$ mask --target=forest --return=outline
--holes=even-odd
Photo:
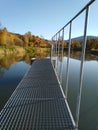
[[[89,36],[87,37],[86,50],[91,52],[92,51],[96,51],[98,55],[98,37],[93,37],[92,35],[92,38],[89,38]],[[80,40],[79,39],[78,37],[77,40],[73,40],[72,38],[71,43],[71,50],[76,51],[81,51],[82,50],[83,40],[84,39]],[[63,42],[62,39],[63,38],[60,39],[56,42],[60,44],[60,48],[62,48],[62,43],[65,43],[64,44],[64,49],[67,50],[68,48],[69,42],[70,41],[66,40]],[[54,40],[54,42],[55,42],[55,41]],[[56,46],[56,45],[55,44],[55,46]]]
[[[39,37],[31,34],[31,32],[29,31],[23,35],[10,32],[5,28],[1,29],[0,30],[0,47],[7,47],[12,48],[16,46],[20,46],[26,48],[26,50],[28,50],[33,49],[38,47],[43,48],[50,48],[51,42],[49,40],[42,38]],[[94,38],[92,36],[92,39],[87,39],[87,41],[86,50],[90,51],[94,51],[93,50],[98,52],[98,37]],[[77,51],[77,50],[81,50],[83,41],[79,40],[81,41],[77,40],[72,40],[71,45],[71,49]],[[65,41],[64,44],[64,48],[67,49],[68,47],[68,41]],[[62,41],[63,40],[58,40],[58,42],[60,45],[61,48]],[[28,47],[29,49],[27,49]]]
[[[89,50],[98,50],[98,38],[94,39],[96,38],[91,38],[93,39],[87,39],[86,49]],[[82,45],[83,41],[72,41],[71,46],[72,49],[81,49],[82,47]]]
[[[40,47],[45,48],[46,47],[50,47],[49,41],[43,38],[41,38],[37,36],[32,35],[31,32],[28,32],[23,35],[9,32],[8,31],[6,28],[2,28],[4,29],[0,29],[0,46],[17,46],[28,47],[26,46],[33,47]]]

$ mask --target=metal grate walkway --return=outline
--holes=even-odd
[[[1,126],[1,130],[74,130],[74,123],[71,116],[66,100],[64,97],[62,92],[58,81],[56,76],[52,65],[50,60],[48,59],[42,59],[40,60],[36,60],[32,65],[30,69],[26,75],[24,77],[8,101],[3,109],[2,109],[0,118]]]

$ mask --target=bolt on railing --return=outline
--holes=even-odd
[[[66,98],[67,100],[68,90],[69,74],[69,67],[70,57],[71,41],[71,40],[72,24],[75,19],[79,16],[81,15],[81,13],[85,11],[85,17],[84,32],[83,39],[82,50],[81,59],[80,72],[79,87],[77,99],[76,112],[75,116],[76,115],[75,119],[76,118],[75,120],[76,128],[78,128],[79,118],[80,111],[81,97],[83,82],[83,70],[84,66],[85,54],[86,45],[87,37],[87,32],[88,18],[89,6],[96,0],[91,0],[84,8],[73,17],[70,21],[55,34],[52,38],[52,44],[51,55],[51,59],[56,55],[57,55],[56,66],[56,72],[58,68],[58,59],[60,52],[60,50],[62,51],[61,54],[63,55],[61,55],[63,59],[64,49],[64,32],[66,27],[69,26],[69,38],[68,42],[69,40],[68,49],[67,63],[66,72],[66,78],[65,93]],[[61,74],[60,72],[60,76],[58,74],[58,76],[60,81],[62,81],[62,72]],[[62,45],[62,49],[60,49],[61,47],[60,47],[61,45],[59,44],[63,44]],[[62,69],[62,64],[61,67],[60,69]],[[62,36],[59,35],[62,34]],[[63,72],[62,71],[62,70],[59,71]],[[61,43],[60,41],[61,39]]]

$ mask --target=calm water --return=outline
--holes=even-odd
[[[86,60],[84,63],[84,75],[83,82],[82,95],[81,104],[80,117],[79,126],[79,130],[98,130],[98,58],[95,60],[94,56],[93,59]],[[79,60],[75,58],[70,58],[69,71],[69,77],[68,94],[68,102],[73,115],[75,120],[76,107],[79,84],[80,68],[80,60]],[[66,67],[67,57],[63,57],[63,60],[59,59],[58,64],[59,68],[61,67],[61,71],[60,69],[58,69],[58,73],[62,75],[62,84],[63,90],[65,90],[66,78]]]
[[[4,105],[9,98],[12,93],[16,87],[23,77],[25,73],[30,67],[30,65],[23,61],[20,61],[16,63],[11,65],[8,69],[3,67],[1,68],[0,69],[0,111]]]
[[[80,113],[79,130],[98,130],[98,56],[96,59],[93,55],[93,59],[92,57],[89,57],[84,63],[84,76],[82,94],[81,109]],[[13,59],[9,58],[8,61],[6,58],[6,62],[4,59],[5,62],[0,62],[0,109],[2,109],[2,108],[14,90],[20,81],[23,77],[26,72],[30,67],[30,62],[26,62],[31,60],[30,59],[25,61],[24,58],[19,59],[13,62],[12,63]],[[78,92],[79,80],[80,64],[80,60],[79,60],[73,56],[75,58],[71,58],[70,61],[69,81],[68,98],[69,105],[73,114],[74,118],[75,117],[76,101]],[[66,70],[66,64],[67,58],[65,57],[64,56],[62,61],[59,57],[58,64],[58,65],[62,67],[62,71],[58,70],[60,74],[61,72],[62,74],[62,83],[63,91],[65,88]]]

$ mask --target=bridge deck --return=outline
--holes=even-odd
[[[71,116],[65,99],[62,92],[56,76],[50,60],[48,59],[43,59],[39,60],[36,60],[32,65],[30,69],[19,84],[14,92],[4,107],[1,112],[1,130],[74,130],[74,124],[71,118]]]

